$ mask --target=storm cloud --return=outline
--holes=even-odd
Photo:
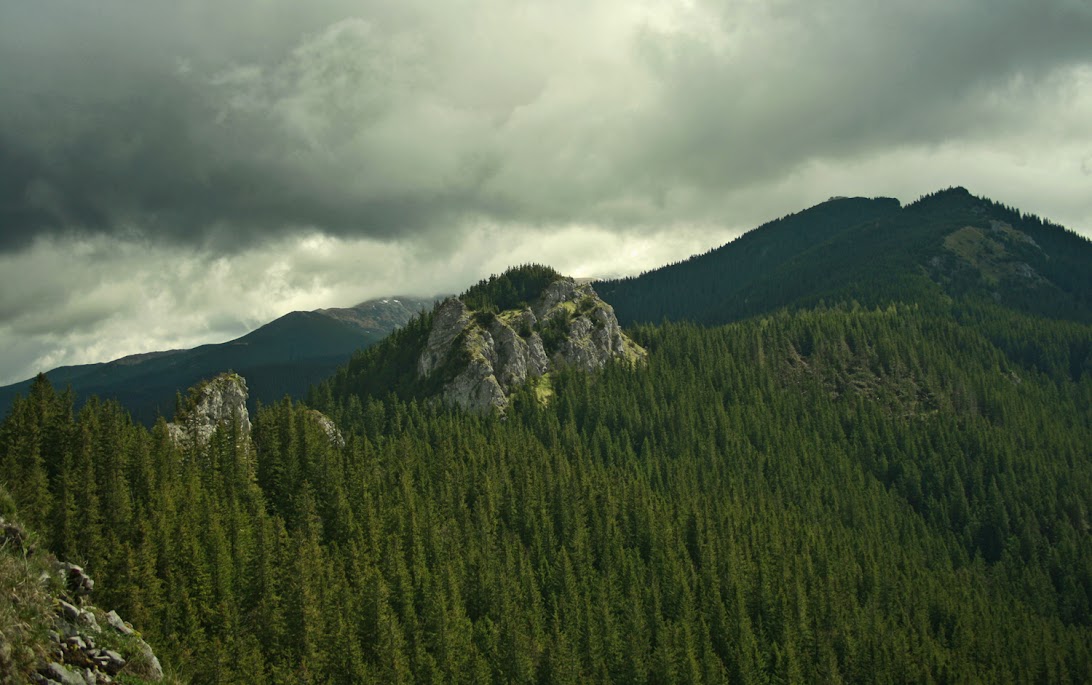
[[[523,256],[568,268],[627,274],[718,244],[745,229],[835,195],[892,195],[904,200],[954,184],[1088,232],[1092,227],[1092,5],[1082,0],[976,0],[899,2],[771,0],[664,2],[377,2],[266,0],[163,2],[54,0],[0,5],[0,287],[0,342],[21,356],[0,361],[9,380],[36,366],[158,346],[178,346],[238,333],[294,306],[344,306],[369,295],[454,290]],[[185,263],[196,279],[217,263],[226,270],[219,290],[243,293],[266,287],[265,300],[241,296],[232,314],[172,290],[186,287]],[[604,255],[593,264],[582,257],[585,235]],[[267,277],[279,263],[295,273],[279,286]],[[305,246],[337,245],[324,257]],[[43,272],[45,261],[68,273]]]
[[[595,222],[628,227],[658,226],[677,219],[710,221],[724,214],[724,191],[779,179],[811,159],[855,159],[880,149],[1022,133],[1045,101],[1063,108],[1080,68],[1092,61],[1092,6],[1082,2],[775,2],[711,3],[674,7],[660,3],[410,3],[393,13],[365,3],[134,3],[108,0],[100,3],[37,3],[3,10],[4,71],[0,109],[5,249],[25,246],[35,235],[77,232],[135,235],[235,249],[306,228],[339,236],[389,239],[424,233],[440,236],[472,221]]]

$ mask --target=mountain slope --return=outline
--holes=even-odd
[[[38,548],[38,535],[9,518],[14,512],[12,498],[0,483],[0,598],[0,685],[16,685],[23,683],[109,683],[114,675],[124,677],[127,684],[164,682],[164,673],[157,657],[146,641],[113,610],[108,612],[91,604],[88,595],[92,594],[95,583],[80,566],[62,561]],[[166,682],[178,682],[171,676]]]
[[[167,665],[204,682],[274,683],[383,682],[630,683],[1091,682],[1092,665],[1092,324],[1080,322],[1082,248],[1063,233],[1021,226],[957,191],[840,229],[833,220],[818,244],[807,246],[808,222],[760,258],[744,288],[775,310],[714,327],[683,322],[632,326],[627,334],[648,353],[643,363],[560,364],[549,370],[549,402],[533,378],[507,388],[504,412],[452,411],[436,398],[476,362],[487,362],[499,386],[504,330],[559,353],[610,307],[545,267],[524,267],[484,281],[360,353],[310,395],[311,407],[284,399],[245,416],[236,401],[209,412],[196,394],[188,415],[219,416],[208,439],[172,440],[168,423],[144,429],[113,403],[90,402],[79,413],[42,378],[0,424],[0,470],[21,513],[43,533],[43,545],[102,574],[101,598],[141,625]],[[677,293],[712,319],[733,300],[703,299],[680,284]],[[795,280],[813,283],[837,303],[806,306]],[[542,310],[552,287],[567,294]]]
[[[85,563],[104,602],[140,624],[167,667],[191,674],[195,683],[457,682],[468,672],[481,682],[734,682],[1087,682],[1092,668],[1091,375],[1077,381],[1018,368],[971,322],[906,304],[880,310],[845,307],[784,311],[719,327],[671,324],[632,331],[649,353],[647,364],[610,364],[593,373],[570,365],[554,372],[551,402],[517,390],[503,419],[393,395],[319,394],[319,406],[343,439],[334,439],[311,408],[281,400],[253,416],[251,440],[235,440],[243,426],[232,418],[206,441],[172,441],[165,423],[147,431],[110,403],[90,403],[78,413],[42,379],[0,425],[0,469],[20,510],[43,534],[43,547]],[[996,326],[1018,329],[1041,320],[998,308]],[[1048,321],[1027,333],[1040,344],[1056,335],[1055,327],[1087,325]]]
[[[836,199],[762,226],[713,251],[633,278],[596,283],[597,291],[614,306],[623,324],[686,319],[709,324],[722,323],[788,306],[807,307],[822,301],[856,301],[872,306],[900,300],[939,304],[953,297],[995,303],[1029,313],[1086,322],[1092,320],[1092,243],[1063,228],[971,194],[961,187],[937,192],[903,208],[892,199]]]
[[[52,383],[60,388],[71,386],[79,404],[92,395],[119,400],[141,423],[150,424],[159,416],[172,414],[177,393],[223,371],[233,369],[249,380],[251,401],[273,402],[286,395],[302,397],[311,385],[324,378],[346,361],[353,351],[377,342],[417,313],[432,306],[433,299],[400,297],[366,301],[353,307],[289,313],[235,340],[193,348],[135,355],[104,363],[63,367],[46,372]],[[7,413],[16,394],[26,394],[33,379],[0,388],[0,414]]]

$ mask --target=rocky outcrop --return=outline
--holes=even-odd
[[[166,424],[171,436],[179,445],[185,445],[195,438],[199,446],[207,445],[217,427],[228,424],[234,419],[238,420],[240,439],[249,439],[251,424],[247,407],[248,391],[245,379],[238,374],[227,372],[190,389],[188,396],[176,414],[175,422]]]
[[[566,363],[590,370],[601,368],[611,359],[624,358],[633,360],[643,359],[646,353],[623,333],[614,312],[613,307],[600,299],[588,283],[579,284],[569,279],[554,282],[547,288],[535,310],[535,315],[541,320],[555,326],[559,324],[564,333],[557,356]]]
[[[639,362],[647,353],[624,335],[610,305],[600,299],[589,284],[563,278],[548,285],[534,302],[527,307],[499,312],[474,312],[459,298],[449,298],[437,307],[427,342],[418,362],[418,377],[440,381],[443,400],[469,410],[483,412],[506,409],[512,391],[529,381],[547,376],[552,369],[567,365],[595,371],[616,358]]]
[[[77,566],[61,562],[55,566],[54,572],[67,592],[67,599],[57,598],[53,630],[49,634],[54,646],[48,661],[43,662],[31,679],[43,685],[55,683],[82,685],[91,685],[114,682],[115,676],[124,675],[146,681],[157,682],[163,679],[163,671],[158,659],[149,645],[113,610],[106,612],[86,602],[86,596],[94,582]]]
[[[187,398],[175,417],[175,421],[167,424],[170,436],[180,446],[188,446],[195,438],[199,448],[206,446],[218,427],[227,426],[237,417],[238,423],[238,439],[245,442],[251,439],[251,422],[247,408],[248,390],[245,379],[237,373],[226,372],[189,390]],[[317,410],[309,409],[305,414],[308,420],[320,429],[335,447],[340,448],[345,445],[345,439],[332,420]]]
[[[470,325],[470,311],[462,301],[455,297],[444,300],[434,312],[432,326],[426,347],[419,359],[418,370],[420,376],[427,377],[433,374],[447,360],[456,340],[461,336]]]
[[[305,414],[308,420],[318,427],[326,436],[329,440],[331,444],[338,448],[344,447],[345,443],[345,439],[333,421],[323,413],[313,409],[308,409]]]
[[[10,598],[21,603],[33,602],[39,606],[37,614],[44,621],[36,628],[29,625],[27,639],[44,640],[33,647],[12,645],[8,642],[21,631],[0,630],[0,683],[30,682],[42,685],[96,685],[115,682],[159,682],[164,676],[160,662],[147,642],[114,611],[105,612],[89,602],[94,583],[81,566],[56,560],[52,555],[41,553],[29,542],[30,538],[20,526],[0,519],[0,553],[19,555],[28,576]],[[10,657],[16,650],[35,656],[38,665],[29,664],[24,671]],[[26,561],[35,558],[33,566]]]

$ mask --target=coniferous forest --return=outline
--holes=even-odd
[[[125,614],[154,646],[168,670],[196,683],[543,683],[1092,682],[1092,327],[978,303],[857,305],[850,302],[771,312],[714,328],[685,323],[636,326],[629,332],[650,353],[646,365],[613,364],[597,374],[565,369],[552,378],[553,397],[545,404],[529,389],[515,398],[505,417],[465,414],[368,379],[366,371],[419,338],[421,323],[412,324],[314,390],[307,406],[288,400],[258,409],[249,441],[236,421],[219,429],[208,443],[173,441],[163,420],[148,430],[115,404],[92,401],[76,410],[71,395],[40,378],[0,425],[0,473],[22,519],[58,556],[83,563],[97,580],[96,602]],[[333,419],[341,436],[324,431],[315,408]]]
[[[599,0],[0,0],[0,685],[1092,685],[1092,0]]]

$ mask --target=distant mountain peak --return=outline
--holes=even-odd
[[[990,203],[974,195],[963,186],[952,186],[922,196],[914,202],[907,206],[908,208],[935,207],[942,207],[946,205],[950,208],[960,206],[964,207],[983,206]]]
[[[334,308],[320,309],[315,312],[350,325],[368,333],[387,332],[401,325],[420,312],[429,310],[439,298],[435,297],[424,298],[405,296],[369,299],[347,308]]]
[[[149,425],[173,409],[176,392],[185,390],[227,369],[234,369],[247,378],[252,402],[274,403],[287,395],[301,399],[313,383],[319,382],[350,358],[353,352],[377,342],[421,312],[431,309],[436,299],[399,296],[361,302],[353,307],[291,312],[234,340],[187,349],[136,354],[109,362],[58,368],[46,372],[50,380],[57,387],[71,386],[80,404],[91,395],[119,400],[137,420]],[[27,394],[31,380],[0,388],[0,415],[7,412],[17,394]]]
[[[598,283],[597,290],[614,306],[623,324],[685,319],[707,324],[725,323],[787,307],[809,307],[819,303],[850,302],[880,306],[900,301],[940,306],[960,298],[990,302],[1037,315],[1080,321],[1092,321],[1092,243],[1065,229],[986,198],[976,197],[960,185],[926,195],[905,207],[895,199],[836,198],[759,227],[714,250],[636,277]]]

